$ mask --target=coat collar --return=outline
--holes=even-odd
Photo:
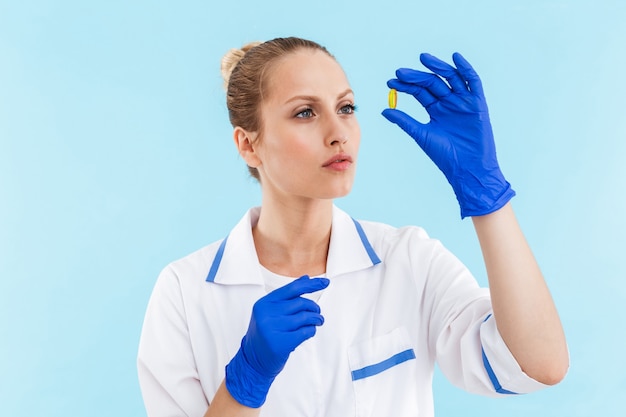
[[[258,259],[252,235],[252,228],[258,220],[260,212],[260,207],[255,207],[250,209],[232,230],[227,237],[223,239],[213,260],[205,281],[229,285],[243,285],[247,284],[260,285],[264,284]],[[326,276],[330,278],[343,274],[368,268],[381,262],[359,222],[353,219],[346,213],[333,205],[333,213],[329,251],[326,269]]]

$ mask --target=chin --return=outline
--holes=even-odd
[[[332,199],[344,197],[348,195],[351,191],[352,187],[352,183],[348,184],[347,184],[343,187],[338,187],[335,189],[330,193],[328,198]]]

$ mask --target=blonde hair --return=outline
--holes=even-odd
[[[235,48],[230,49],[223,57],[221,61],[221,74],[224,81],[224,87],[227,91],[229,82],[232,72],[235,67],[248,51],[254,47],[259,45],[263,42],[257,41],[246,44],[239,49]]]
[[[273,64],[282,57],[302,49],[319,50],[334,58],[324,47],[313,41],[295,37],[277,38],[264,42],[251,42],[238,49],[231,49],[223,57],[221,63],[221,71],[226,91],[226,102],[232,127],[240,127],[251,132],[261,132],[262,128],[261,111],[261,105],[266,92],[264,88],[268,74]],[[256,168],[248,167],[251,176],[260,181],[260,177]]]

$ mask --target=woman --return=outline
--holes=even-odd
[[[462,217],[471,216],[483,251],[490,287],[482,290],[464,266],[437,241],[415,226],[397,229],[380,223],[355,221],[333,204],[333,199],[348,194],[353,183],[360,138],[353,93],[341,67],[323,46],[297,38],[280,38],[228,53],[222,62],[227,86],[227,103],[237,149],[262,188],[262,206],[250,210],[226,238],[169,265],[160,275],[148,306],[138,356],[139,377],[149,416],[433,416],[431,384],[435,360],[451,382],[469,391],[491,396],[530,392],[561,381],[568,368],[567,348],[558,315],[539,269],[514,216],[509,200],[515,195],[499,169],[480,80],[467,61],[455,53],[455,67],[423,53],[421,62],[435,74],[401,68],[388,86],[413,95],[428,111],[432,120],[424,126],[398,110],[386,109],[382,115],[408,132],[446,175],[460,203]]]

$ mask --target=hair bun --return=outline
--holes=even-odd
[[[243,47],[230,49],[223,57],[221,61],[221,71],[222,77],[224,81],[224,87],[227,88],[229,81],[232,72],[236,66],[248,51],[263,42],[255,41],[244,45]]]

